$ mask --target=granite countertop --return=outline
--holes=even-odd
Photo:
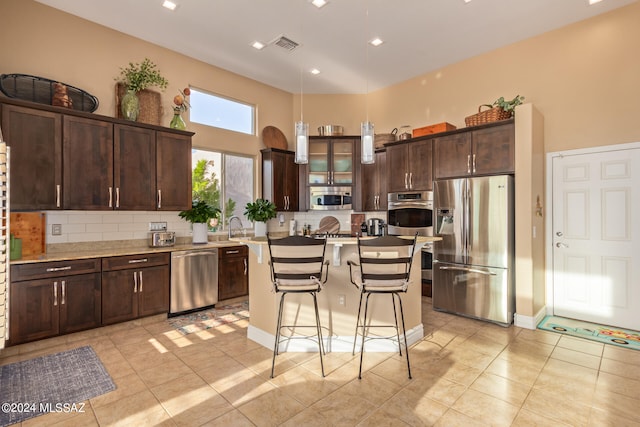
[[[130,255],[171,252],[189,250],[200,250],[212,248],[231,246],[237,246],[239,242],[234,242],[226,240],[216,241],[210,241],[205,244],[179,243],[173,246],[163,247],[149,247],[145,241],[125,241],[93,243],[89,244],[83,243],[75,244],[49,245],[45,254],[24,256],[19,259],[10,261],[11,265],[56,261],[60,261]]]

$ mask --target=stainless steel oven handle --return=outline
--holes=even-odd
[[[440,269],[443,270],[448,270],[461,271],[475,273],[491,276],[496,276],[496,273],[481,270],[472,268],[465,267],[447,266],[441,266]]]

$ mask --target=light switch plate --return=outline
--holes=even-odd
[[[149,225],[149,231],[166,231],[167,229],[167,222],[150,222]]]
[[[53,235],[57,236],[62,234],[62,228],[61,224],[52,224],[52,235]]]

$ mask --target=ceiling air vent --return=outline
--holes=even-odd
[[[281,35],[277,37],[277,38],[273,40],[271,44],[274,44],[289,51],[294,51],[292,50],[296,49],[299,45],[300,44],[290,39],[283,35]]]

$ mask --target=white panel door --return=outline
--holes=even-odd
[[[553,157],[553,182],[552,186],[553,202],[553,291],[555,315],[632,329],[640,330],[640,222],[640,149],[635,148]]]

